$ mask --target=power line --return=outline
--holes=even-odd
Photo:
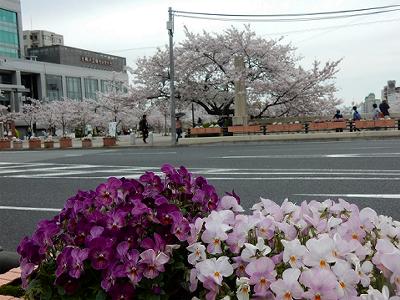
[[[112,50],[104,51],[106,53],[115,52],[119,52],[136,51],[150,49],[156,49],[162,46],[148,46],[146,47],[138,47],[123,49]]]
[[[349,27],[357,26],[374,24],[379,23],[384,23],[395,22],[400,21],[400,17],[395,19],[384,20],[376,21],[364,22],[360,23],[348,24],[332,26],[321,27],[317,28],[311,28],[307,29],[297,30],[282,32],[268,33],[261,36],[278,35],[283,35],[301,33],[307,32],[324,30],[329,29],[337,29]]]
[[[246,15],[230,14],[204,13],[205,12],[173,11],[177,17],[222,21],[255,22],[286,22],[309,21],[330,19],[334,19],[355,17],[378,14],[386,13],[400,10],[400,8],[396,9],[387,9],[390,8],[400,7],[400,5],[386,5],[388,6],[372,7],[351,10],[331,11],[308,13],[284,14],[254,15],[244,14]],[[332,26],[310,29],[291,31],[286,32],[265,34],[266,35],[281,35],[304,32],[349,27],[361,25],[399,21],[400,19],[392,19],[390,20],[376,21],[361,23]],[[371,12],[356,14],[333,16],[329,16],[313,18],[298,18],[276,19],[261,19],[229,18],[217,18],[211,16],[238,17],[253,17],[257,18],[262,17],[270,17],[309,16],[333,14],[342,14],[356,12],[379,10]],[[104,51],[105,53],[120,52],[137,51],[149,49],[156,49],[163,46],[145,46],[143,47],[137,47]]]
[[[396,9],[384,10],[381,11],[362,13],[346,15],[330,16],[322,17],[298,18],[292,18],[270,19],[266,19],[238,18],[234,18],[228,17],[222,18],[202,16],[193,15],[175,14],[175,16],[179,17],[195,19],[212,20],[218,21],[239,22],[272,22],[297,22],[312,21],[316,21],[334,19],[342,19],[362,16],[382,14],[396,11],[400,11],[400,8]]]
[[[260,15],[254,14],[228,14],[210,13],[198,12],[182,11],[174,10],[173,13],[183,14],[188,15],[188,14],[193,15],[219,16],[228,17],[279,17],[302,16],[320,15],[331,14],[339,14],[357,12],[373,10],[384,9],[390,8],[399,7],[400,5],[386,5],[388,6],[372,7],[349,10],[334,11],[330,11],[310,13],[283,14],[264,14]]]

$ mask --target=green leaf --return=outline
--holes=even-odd
[[[97,293],[95,300],[106,300],[107,296],[105,292],[101,290]]]
[[[42,286],[42,288],[41,299],[46,300],[51,300],[52,298],[52,291],[50,287],[48,286]]]
[[[65,295],[65,289],[62,287],[61,286],[57,286],[57,290],[58,294],[62,296]]]

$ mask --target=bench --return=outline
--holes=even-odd
[[[190,128],[190,133],[188,134],[192,137],[200,137],[200,136],[204,137],[221,136],[223,133],[223,129],[219,127],[212,127],[208,128]]]
[[[262,132],[261,127],[260,125],[246,125],[242,126],[230,126],[228,127],[228,131],[229,133],[238,134],[245,134],[256,133],[260,133]]]
[[[306,124],[307,126],[306,131],[307,133],[307,129],[310,131],[322,131],[327,130],[346,129],[347,127],[347,122],[343,120],[344,121],[333,121],[315,122],[311,122]]]
[[[293,124],[274,124],[268,125],[266,126],[266,130],[268,133],[279,132],[303,132],[304,130],[304,125],[300,123],[295,123]]]
[[[396,126],[396,120],[392,119],[381,119],[377,120],[362,120],[354,121],[354,124],[355,128],[360,129],[366,129],[385,128],[395,128]]]

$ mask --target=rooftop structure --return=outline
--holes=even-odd
[[[28,49],[32,48],[36,48],[48,46],[59,45],[64,45],[64,37],[61,35],[53,32],[42,30],[24,30],[23,33],[24,52],[27,57],[28,55]]]

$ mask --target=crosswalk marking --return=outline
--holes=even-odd
[[[257,168],[253,169],[247,168],[190,168],[188,169],[196,175],[202,175],[212,181],[253,181],[302,180],[306,181],[321,180],[325,181],[329,180],[336,181],[344,180],[349,181],[353,180],[374,181],[400,181],[400,170],[343,169],[279,169]],[[151,171],[162,176],[159,167],[133,166],[115,165],[75,164],[39,163],[26,162],[26,163],[3,163],[0,163],[0,178],[59,179],[80,179],[85,180],[106,179],[112,176],[119,178],[121,177],[138,179],[145,171]]]

